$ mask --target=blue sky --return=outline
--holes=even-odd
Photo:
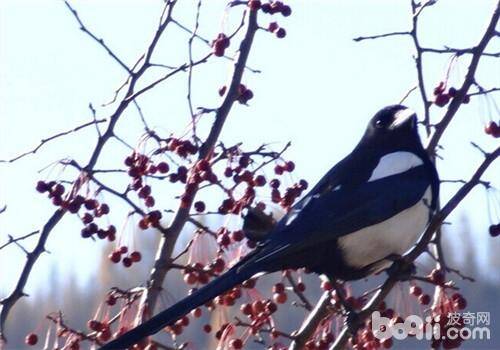
[[[258,32],[249,62],[250,66],[262,70],[260,74],[245,73],[244,83],[256,93],[249,107],[235,105],[221,136],[227,144],[242,141],[250,148],[265,142],[277,150],[290,139],[292,146],[286,156],[297,164],[296,175],[313,182],[352,149],[361,135],[369,118],[381,107],[397,102],[416,81],[410,38],[400,37],[355,43],[353,37],[408,29],[410,24],[409,1],[289,1],[294,13],[290,18],[275,17],[288,33],[285,39],[280,40],[265,32]],[[45,0],[7,0],[0,3],[0,158],[5,159],[34,147],[40,139],[90,120],[89,101],[97,107],[110,99],[125,77],[124,72],[105,52],[79,30],[74,19],[61,1]],[[85,164],[95,143],[95,130],[91,128],[44,146],[36,156],[30,156],[11,165],[0,165],[0,202],[8,205],[7,212],[0,216],[0,243],[10,234],[19,235],[40,228],[53,210],[48,200],[34,191],[34,184],[40,178],[58,178],[60,170],[36,172],[59,159],[71,157]],[[162,1],[80,1],[71,1],[88,27],[106,42],[130,66],[143,51],[156,26]],[[469,47],[478,41],[496,1],[473,1],[441,0],[422,16],[420,37],[424,46]],[[499,117],[485,110],[486,100],[477,98],[460,112],[444,136],[439,169],[442,179],[468,178],[482,157],[468,142],[475,141],[486,149],[492,149],[498,142],[484,134],[482,120]],[[54,264],[65,273],[76,271],[83,284],[94,274],[89,263],[101,253],[93,242],[79,239],[80,224],[76,218],[67,216],[53,233],[47,246],[52,253],[41,258],[28,285],[28,292],[32,292],[45,280],[44,276]],[[150,124],[166,132],[182,132],[189,120],[186,99],[186,75],[181,75],[146,94],[139,101]],[[223,59],[214,59],[194,72],[194,106],[215,107],[219,100],[217,90],[228,77],[229,62]],[[492,243],[487,234],[488,220],[484,190],[477,188],[450,219],[467,215],[478,238],[479,261],[499,248],[498,242]],[[201,18],[200,34],[211,39],[221,30],[229,31],[239,21],[238,8],[223,16],[224,1],[204,1]],[[175,65],[185,62],[187,55],[187,35],[172,27],[159,45],[154,62]],[[12,247],[0,254],[0,291],[10,290],[24,260],[22,251]],[[130,107],[118,125],[118,133],[132,144],[136,143],[142,132],[138,114]],[[425,73],[428,90],[443,77],[449,56],[429,56],[425,56]],[[477,80],[486,87],[500,86],[500,66],[497,59],[483,58]],[[100,163],[99,168],[112,168],[120,165],[127,151],[116,142],[111,142]],[[180,1],[174,16],[190,27],[194,24],[193,1]],[[467,57],[461,59],[451,74],[457,86],[467,67]],[[406,104],[421,112],[420,101],[414,94]],[[457,186],[443,185],[443,199],[449,198]],[[120,226],[125,212],[117,209],[111,217]],[[98,117],[107,117],[114,106],[98,108]],[[500,170],[496,163],[484,178],[491,180]],[[199,56],[206,52],[207,47],[197,42],[194,53]],[[437,121],[445,110],[432,107],[432,117]],[[176,207],[166,194],[163,198],[166,207]],[[262,15],[259,22],[265,27],[272,18]],[[498,40],[490,46],[490,51],[500,51]],[[69,169],[64,178],[71,178],[76,174]],[[151,79],[162,71],[156,71],[146,78]],[[118,187],[126,182],[116,180]]]

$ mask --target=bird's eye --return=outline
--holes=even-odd
[[[377,121],[376,119],[375,126],[378,128],[383,128],[385,125],[384,121],[380,119],[378,119]]]

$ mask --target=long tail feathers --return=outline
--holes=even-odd
[[[104,345],[100,350],[107,350],[126,349],[137,343],[146,337],[155,334],[163,328],[174,323],[192,310],[202,305],[227,291],[236,285],[252,277],[257,270],[248,265],[240,269],[240,264],[237,265],[195,292],[167,309],[159,313],[144,323],[127,332],[116,339]]]

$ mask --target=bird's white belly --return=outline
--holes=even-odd
[[[429,185],[421,201],[413,206],[384,221],[343,236],[338,240],[338,244],[342,252],[345,263],[350,267],[359,268],[365,267],[376,262],[380,262],[375,269],[380,270],[389,265],[390,261],[381,261],[386,257],[392,254],[397,254],[401,255],[407,251],[417,240],[423,232],[429,220],[429,208],[431,196],[431,189]]]

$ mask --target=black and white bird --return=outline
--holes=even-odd
[[[184,299],[113,341],[103,346],[102,350],[126,348],[181,318],[192,310],[257,274],[304,267],[331,279],[352,280],[359,279],[389,267],[393,262],[395,256],[401,256],[413,246],[423,232],[436,206],[439,192],[439,181],[436,169],[421,143],[417,129],[417,119],[415,113],[402,105],[392,105],[382,109],[371,119],[362,138],[354,150],[331,169],[271,230],[259,243],[256,249],[250,253],[226,272]]]

